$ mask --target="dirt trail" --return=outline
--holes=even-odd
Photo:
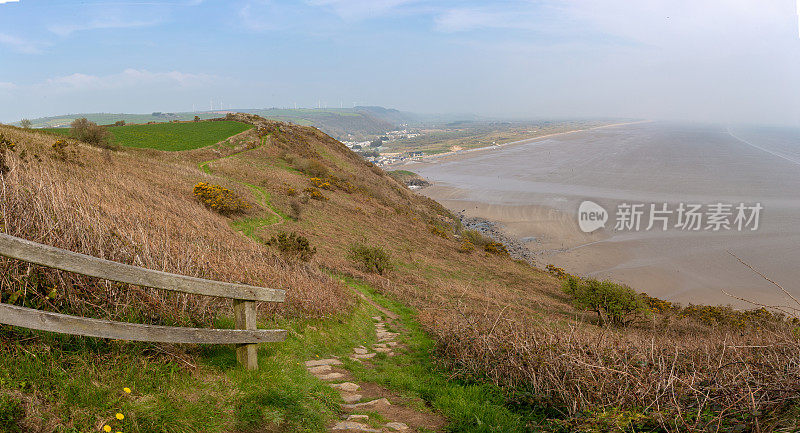
[[[400,432],[440,431],[445,424],[445,419],[436,414],[413,408],[408,400],[375,383],[367,382],[356,382],[350,372],[344,368],[340,359],[334,357],[327,359],[308,360],[304,363],[310,373],[339,391],[345,403],[342,405],[343,419],[330,426],[328,431],[337,433],[356,432],[373,432],[377,433]],[[395,352],[405,349],[395,340],[403,331],[393,314],[381,309],[387,315],[373,317],[376,329],[377,342],[369,348],[363,346],[355,347],[349,358],[369,368],[373,365],[369,361],[379,353],[384,353],[388,356],[394,356]],[[387,324],[398,331],[394,332],[387,331]]]

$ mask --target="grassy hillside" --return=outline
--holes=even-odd
[[[55,336],[0,326],[0,393],[6,401],[22,404],[28,424],[42,418],[64,430],[102,424],[112,409],[123,406],[147,421],[124,431],[155,431],[175,424],[173,431],[321,431],[338,414],[323,387],[296,365],[309,357],[337,354],[358,341],[370,343],[366,325],[372,312],[361,296],[401,309],[407,328],[420,331],[407,342],[411,355],[388,361],[374,372],[350,365],[354,374],[372,379],[447,418],[451,431],[712,431],[737,427],[766,430],[796,426],[800,389],[800,344],[797,323],[762,311],[742,313],[723,308],[673,306],[650,298],[628,326],[601,326],[597,313],[575,307],[582,305],[562,290],[563,276],[511,259],[493,244],[462,229],[458,221],[439,204],[418,195],[315,128],[271,121],[240,113],[233,120],[254,125],[232,141],[177,153],[146,149],[101,150],[70,140],[66,149],[53,148],[51,135],[0,126],[0,132],[17,145],[4,151],[1,199],[4,233],[105,258],[171,272],[286,289],[289,301],[283,306],[260,305],[261,327],[279,324],[292,330],[285,350],[273,345],[263,348],[262,370],[251,376],[233,367],[231,349],[137,344]],[[211,299],[165,293],[99,281],[0,259],[2,301],[46,310],[143,323],[208,326],[230,324],[230,304]],[[225,186],[249,205],[241,211],[223,215],[199,202],[192,191],[199,181]],[[129,402],[117,390],[134,379],[144,391]],[[280,235],[294,233],[308,240],[307,248],[279,242]],[[478,411],[468,403],[477,398],[492,410]],[[385,269],[373,265],[382,252],[388,258]],[[314,255],[307,263],[299,258],[300,249]],[[173,411],[167,402],[180,402]]]
[[[106,127],[112,136],[112,143],[121,146],[139,148],[148,148],[166,151],[177,151],[194,149],[212,145],[252,128],[252,125],[231,121],[201,121],[197,122],[138,124]],[[46,128],[45,131],[69,137],[70,130],[66,128]]]
[[[276,108],[243,110],[246,112],[258,115],[268,119],[315,127],[338,139],[363,139],[381,134],[392,129],[399,112],[395,110],[377,109],[381,107],[360,107],[352,109],[280,109]],[[202,121],[226,115],[227,111],[202,112],[153,113],[147,114],[113,113],[84,113],[31,119],[33,128],[62,128],[68,126],[73,120],[83,117],[101,125],[109,125],[119,121],[136,124],[142,124],[151,122],[164,123],[175,121],[192,121],[197,115]]]

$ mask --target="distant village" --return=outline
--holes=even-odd
[[[380,151],[384,148],[384,144],[403,139],[408,139],[418,137],[422,134],[418,132],[406,129],[389,131],[373,140],[363,141],[342,141],[347,147],[361,155],[366,160],[378,166],[384,166],[412,160],[420,160],[423,155],[422,151],[400,152],[389,153]]]

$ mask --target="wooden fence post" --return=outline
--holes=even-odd
[[[234,299],[234,303],[235,325],[237,329],[256,330],[256,306],[254,301]],[[257,353],[257,344],[238,344],[236,348],[237,360],[239,364],[244,366],[248,370],[258,370]]]

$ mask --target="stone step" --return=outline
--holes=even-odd
[[[354,353],[359,354],[364,354],[368,353],[368,350],[365,348],[361,347],[357,347],[355,348],[354,349]]]
[[[352,414],[347,416],[346,420],[349,421],[361,420],[365,420],[369,419],[369,416],[364,414]]]
[[[405,431],[409,429],[409,428],[405,423],[397,422],[392,422],[385,424],[385,426],[383,427],[396,431]]]
[[[354,392],[361,388],[360,387],[360,386],[354,383],[348,382],[343,382],[345,383],[328,384],[332,387],[339,390],[347,392]]]
[[[367,425],[352,421],[341,421],[332,427],[332,430],[341,431],[348,431],[369,432],[380,433],[381,431],[370,427]]]
[[[391,406],[391,403],[385,398],[382,398],[374,400],[368,402],[344,405],[343,407],[347,409],[371,409],[381,407]]]
[[[324,380],[333,380],[340,379],[345,376],[341,373],[335,372],[317,376],[319,379]]]
[[[331,371],[332,367],[329,365],[322,365],[320,366],[310,367],[306,369],[311,373],[317,375],[326,373]]]
[[[374,352],[372,353],[356,354],[349,357],[352,359],[370,359],[377,355]]]
[[[391,352],[392,350],[391,348],[383,347],[376,347],[375,350],[376,352],[387,353]]]
[[[373,320],[378,321],[382,320],[382,317],[380,316],[373,316],[372,318]]]
[[[359,394],[344,392],[341,393],[342,398],[346,403],[350,404],[355,403],[359,401],[363,398],[363,395]]]
[[[305,364],[306,367],[313,367],[325,365],[341,365],[342,363],[340,360],[332,358],[328,359],[323,359],[306,361]]]

